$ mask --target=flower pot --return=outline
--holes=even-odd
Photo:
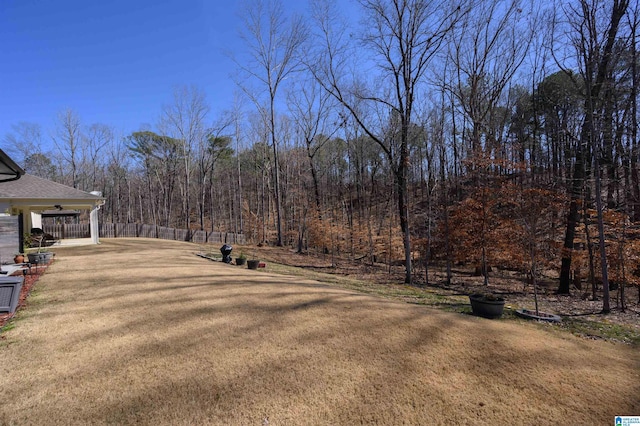
[[[248,260],[247,263],[248,269],[257,269],[259,265],[259,260]]]
[[[19,254],[14,257],[14,263],[18,264],[23,263],[24,263],[24,255],[20,254]]]
[[[52,260],[53,256],[53,252],[42,252],[40,253],[28,253],[27,255],[29,263],[36,264],[40,264],[40,265],[49,263]]]
[[[41,263],[46,264],[50,262],[53,258],[54,254],[53,252],[42,252],[40,253],[41,259]]]
[[[482,317],[492,319],[500,318],[502,316],[504,308],[505,300],[501,298],[487,298],[485,295],[475,294],[469,296],[473,314]]]
[[[236,258],[236,265],[241,266],[245,264],[246,260],[246,258],[243,258],[240,257]]]

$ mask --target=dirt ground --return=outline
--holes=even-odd
[[[615,415],[640,415],[640,355],[634,346],[602,340],[589,340],[532,324],[488,320],[370,295],[299,277],[273,274],[269,267],[256,271],[195,257],[198,247],[194,244],[142,239],[111,239],[98,246],[57,249],[56,261],[38,282],[25,309],[21,310],[0,341],[0,383],[4,394],[0,410],[0,424],[184,424],[251,425],[276,425],[432,424],[504,424],[543,425],[567,421],[574,424],[611,424]]]

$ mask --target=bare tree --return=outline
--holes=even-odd
[[[286,78],[300,68],[300,49],[306,39],[307,31],[301,16],[286,17],[281,0],[251,0],[243,6],[243,15],[244,31],[240,34],[249,49],[250,61],[246,64],[239,67],[254,81],[263,87],[266,92],[266,107],[262,93],[257,92],[244,82],[237,82],[244,92],[249,96],[261,113],[263,119],[269,131],[275,165],[273,169],[277,223],[277,245],[282,246],[282,218],[280,178],[280,172],[278,156],[278,140],[276,128],[276,98],[279,90]]]
[[[510,84],[512,78],[526,57],[532,38],[532,26],[528,21],[532,18],[531,4],[525,9],[525,1],[515,0],[489,0],[475,5],[472,13],[468,14],[454,33],[449,44],[449,54],[455,75],[453,93],[471,125],[470,146],[470,156],[477,155],[484,141],[484,149],[488,151],[495,150],[500,134],[492,128],[494,123],[505,123],[509,110],[497,107],[504,97],[506,87]]]
[[[332,17],[335,13],[328,4],[316,3],[314,12],[319,28],[319,38],[323,45],[318,58],[308,64],[315,77],[331,95],[341,103],[367,135],[381,147],[392,167],[397,191],[398,210],[403,237],[405,261],[405,282],[411,283],[411,237],[408,200],[409,140],[415,114],[416,98],[422,94],[429,63],[438,51],[446,35],[464,12],[461,6],[439,1],[407,0],[362,0],[358,1],[364,13],[366,23],[357,37],[362,47],[370,50],[372,56],[360,63],[370,62],[377,72],[368,81],[348,72],[349,56],[354,57],[357,52],[348,46],[349,37],[344,29],[336,28],[335,21]],[[383,131],[390,122],[394,128],[392,132]],[[386,124],[382,125],[378,119],[381,115]]]
[[[336,117],[332,116],[332,111],[335,111],[335,107],[332,103],[333,97],[319,85],[315,79],[307,79],[292,87],[288,97],[289,108],[294,119],[297,132],[304,141],[313,183],[315,205],[318,217],[322,219],[322,211],[319,178],[315,158],[318,153],[340,128],[343,122],[335,122]]]
[[[53,180],[57,171],[51,159],[51,153],[43,150],[43,146],[41,126],[37,123],[25,122],[20,122],[11,126],[11,131],[3,139],[3,149],[8,153],[22,166],[27,173],[47,179]]]
[[[231,124],[233,125],[234,133],[236,157],[237,187],[237,193],[239,210],[238,219],[239,223],[236,221],[235,232],[238,233],[244,233],[243,207],[244,209],[243,196],[242,171],[241,162],[241,156],[240,156],[243,137],[241,131],[241,120],[243,115],[240,100],[236,99],[234,105],[231,115]]]
[[[58,114],[56,128],[52,135],[52,139],[63,163],[67,164],[71,183],[74,188],[78,188],[79,169],[81,157],[81,122],[79,117],[72,109],[66,109]]]
[[[132,132],[127,138],[127,146],[139,164],[143,172],[147,187],[148,207],[149,215],[152,219],[154,225],[172,226],[173,201],[177,177],[181,142],[176,139],[149,131]]]
[[[606,258],[604,242],[604,232],[602,224],[602,207],[600,189],[599,152],[602,123],[601,112],[604,94],[610,82],[612,66],[614,62],[612,54],[620,27],[620,23],[626,12],[629,4],[629,0],[615,0],[611,3],[595,0],[578,0],[577,2],[564,5],[561,9],[563,15],[556,18],[566,20],[566,26],[554,21],[554,29],[557,37],[555,41],[565,43],[565,50],[574,49],[568,58],[573,57],[579,67],[584,89],[584,107],[585,115],[575,155],[575,163],[572,183],[570,189],[570,201],[561,267],[560,284],[557,292],[568,295],[570,286],[571,257],[578,218],[579,201],[583,193],[586,174],[585,167],[593,154],[595,162],[596,190],[596,200],[598,215],[598,227],[600,231],[600,248],[603,282],[603,312],[609,312],[609,301]],[[566,69],[564,62],[567,58],[559,57],[556,53],[556,59],[559,65]]]
[[[138,218],[135,214],[136,196],[140,197],[144,189],[144,185],[135,172],[131,167],[131,156],[126,144],[126,139],[116,138],[112,138],[107,144],[104,149],[107,154],[103,156],[105,164],[105,169],[104,184],[102,190],[106,200],[105,208],[103,208],[105,217],[110,217],[112,222],[117,223],[123,220],[128,223],[134,222]],[[139,219],[141,223],[145,223],[142,216],[143,208],[141,203],[139,207],[140,214]],[[134,182],[138,182],[137,186]]]
[[[94,191],[97,187],[97,182],[100,164],[103,158],[102,151],[113,142],[113,131],[111,127],[103,124],[92,124],[83,135],[83,142],[81,148],[81,158],[86,176],[85,189]]]
[[[206,145],[208,136],[205,121],[209,112],[209,107],[204,93],[200,88],[183,86],[175,89],[172,103],[164,106],[161,121],[161,125],[173,138],[178,140],[180,144],[180,158],[182,162],[182,180],[180,188],[182,199],[182,207],[185,215],[183,219],[187,229],[191,230],[191,185],[193,152],[197,147]]]
[[[200,230],[205,230],[205,217],[206,195],[212,193],[207,190],[207,184],[213,185],[213,174],[216,163],[220,158],[231,154],[231,150],[229,146],[232,140],[223,133],[230,124],[230,119],[224,116],[215,126],[208,130],[207,137],[200,141],[197,150],[195,161],[197,172],[198,199],[197,203],[200,226]]]
[[[483,186],[487,177],[479,171],[490,169],[489,165],[485,160],[484,167],[478,165],[482,158],[501,158],[501,140],[504,128],[509,117],[509,108],[505,108],[505,90],[527,54],[529,45],[532,40],[532,32],[528,20],[536,16],[524,8],[524,1],[516,0],[489,0],[475,5],[472,12],[465,16],[457,30],[451,33],[449,59],[453,65],[455,86],[450,89],[456,98],[471,128],[467,138],[469,142],[468,152],[475,186]],[[482,248],[481,265],[485,285],[488,285],[488,268],[484,244]],[[484,221],[480,232],[484,241],[485,230]]]
[[[11,132],[7,133],[2,140],[4,150],[13,156],[17,154],[14,158],[21,163],[31,155],[41,153],[42,141],[42,134],[41,127],[38,123],[24,122],[20,122],[11,126]]]

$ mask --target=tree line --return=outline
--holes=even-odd
[[[307,15],[289,14],[278,0],[250,0],[243,8],[241,34],[247,55],[236,59],[235,81],[243,96],[225,113],[213,116],[203,91],[194,85],[177,88],[170,103],[163,107],[157,125],[117,138],[107,124],[86,125],[75,110],[61,111],[51,135],[53,152],[38,151],[41,129],[37,123],[18,123],[4,141],[22,148],[27,172],[87,190],[101,190],[108,201],[101,213],[114,222],[142,223],[245,234],[250,241],[291,247],[404,266],[406,283],[429,280],[429,266],[439,261],[450,272],[454,262],[474,262],[488,280],[487,267],[498,264],[518,269],[534,278],[544,269],[559,270],[559,293],[567,293],[583,274],[604,293],[603,311],[609,311],[609,284],[637,284],[640,210],[638,122],[638,62],[637,49],[638,5],[625,0],[576,0],[554,3],[517,0],[448,1],[410,0],[358,0],[359,17],[342,16],[336,4],[325,0],[310,1]]]

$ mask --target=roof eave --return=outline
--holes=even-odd
[[[24,169],[17,165],[5,152],[0,149],[0,182],[5,182],[17,180],[25,173]]]
[[[29,206],[33,211],[33,208],[53,208],[57,205],[60,205],[70,209],[77,208],[82,208],[82,209],[100,206],[104,204],[105,200],[104,198],[88,199],[34,199],[26,198],[20,199],[14,198],[10,200],[10,204],[14,206]]]

